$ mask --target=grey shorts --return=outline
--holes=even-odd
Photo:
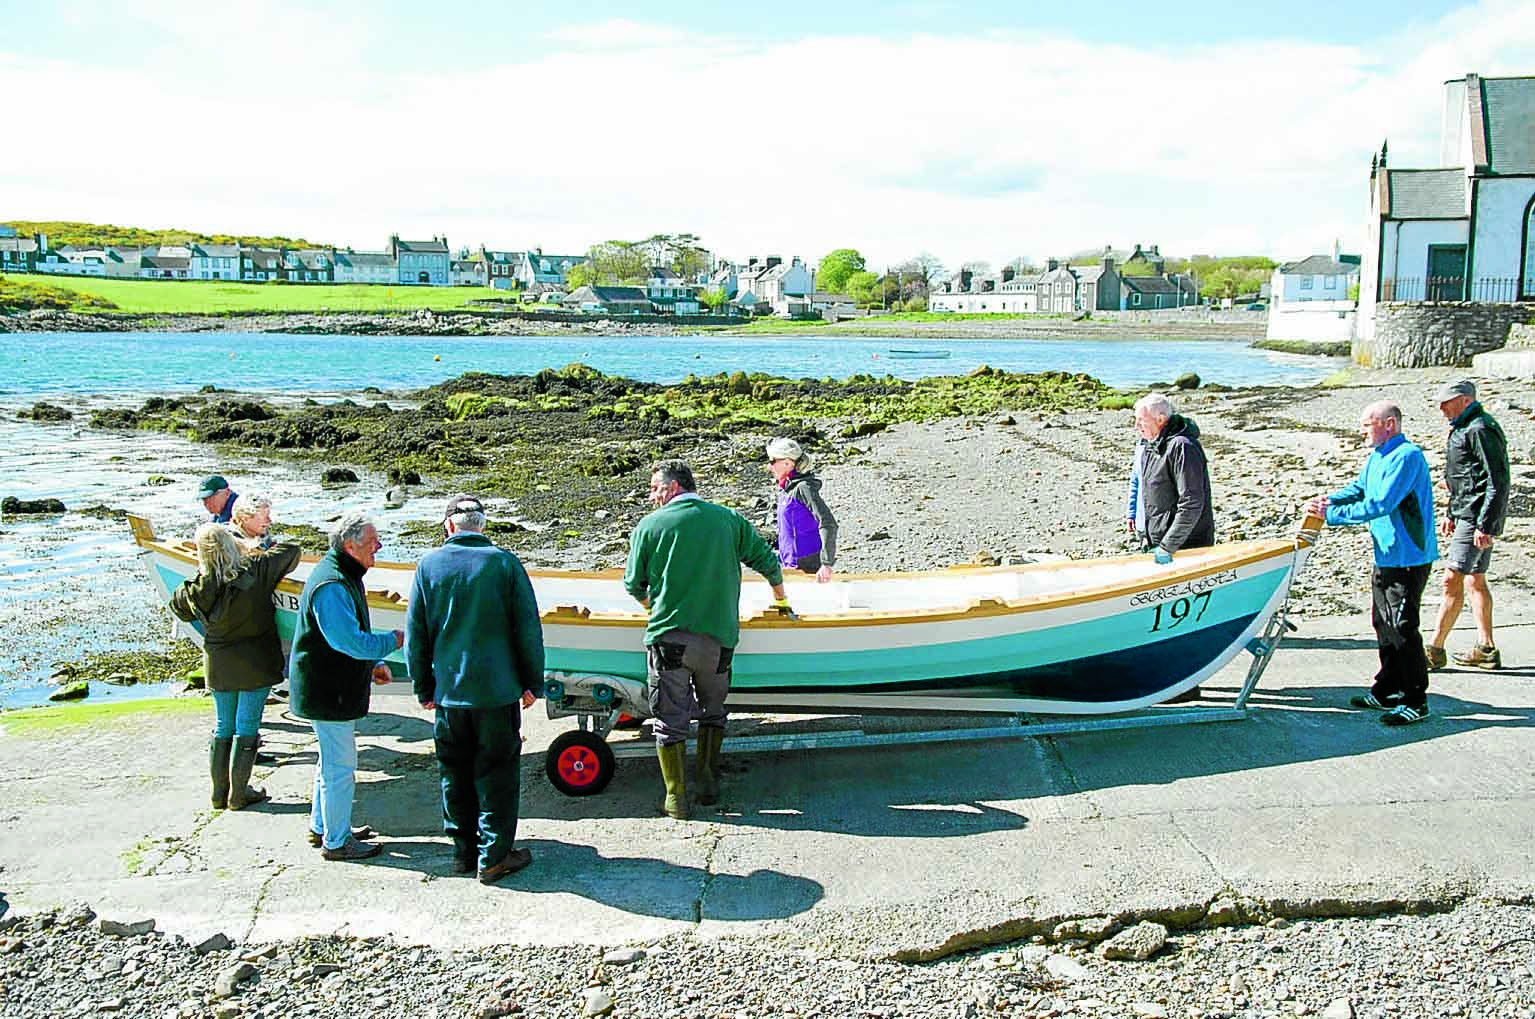
[[[1491,548],[1479,549],[1474,545],[1475,525],[1472,521],[1456,519],[1455,528],[1445,560],[1445,565],[1453,571],[1467,575],[1484,574],[1488,568],[1492,552]]]

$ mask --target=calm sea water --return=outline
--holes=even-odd
[[[163,533],[189,535],[204,516],[194,494],[198,478],[217,470],[228,475],[241,491],[262,491],[273,497],[281,520],[322,526],[342,508],[367,508],[391,536],[403,522],[437,509],[436,501],[390,509],[383,506],[384,478],[362,470],[363,483],[340,491],[321,490],[310,475],[262,456],[230,454],[158,433],[96,430],[85,425],[86,409],[101,402],[133,404],[152,394],[191,391],[203,385],[287,395],[421,387],[471,371],[526,373],[579,361],[611,374],[659,382],[741,369],[798,377],[961,374],[983,364],[1014,371],[1084,371],[1118,387],[1167,380],[1192,369],[1208,381],[1237,385],[1313,383],[1337,367],[1331,360],[1265,353],[1232,341],[954,341],[789,337],[720,337],[394,338],[249,334],[68,334],[0,334],[0,447],[5,450],[0,496],[62,499],[72,512],[57,517],[0,518],[0,683],[0,708],[40,703],[51,689],[45,681],[55,664],[86,653],[157,645],[170,620],[151,592],[125,523],[73,512],[96,504],[147,514]],[[70,422],[41,425],[16,419],[14,412],[43,397],[61,403],[77,413]],[[91,701],[160,693],[161,689],[96,686]],[[891,347],[950,351],[944,360],[891,360]],[[385,545],[385,557],[410,558],[414,553]],[[149,484],[156,474],[173,479],[166,485]]]
[[[231,333],[221,334],[130,333],[126,334],[39,333],[0,335],[0,397],[35,397],[56,394],[145,394],[188,390],[208,384],[226,388],[297,392],[378,387],[388,389],[423,387],[473,370],[515,375],[580,362],[609,374],[660,382],[741,369],[791,377],[842,378],[861,373],[907,378],[964,373],[980,365],[1020,372],[1063,370],[1088,373],[1115,387],[1169,380],[1190,370],[1206,381],[1234,385],[1273,384],[1303,385],[1318,381],[1337,366],[1330,359],[1257,351],[1243,342],[1208,341],[956,340],[776,336],[766,337],[382,337]],[[944,360],[892,360],[891,347],[950,351]]]

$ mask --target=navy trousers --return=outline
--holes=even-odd
[[[436,708],[434,739],[441,781],[445,833],[454,841],[456,855],[467,861],[477,861],[480,871],[499,863],[513,850],[519,812],[520,758],[520,706],[515,703],[493,708]]]

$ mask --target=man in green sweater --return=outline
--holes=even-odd
[[[698,497],[692,471],[684,460],[668,460],[654,465],[650,486],[650,501],[658,507],[634,528],[624,581],[627,591],[651,611],[644,639],[648,656],[649,699],[666,791],[664,812],[678,820],[688,818],[684,758],[694,697],[699,709],[696,779],[699,803],[714,804],[719,796],[720,762],[732,657],[739,638],[739,601],[742,564],[769,580],[778,607],[788,609],[778,557],[741,514]]]

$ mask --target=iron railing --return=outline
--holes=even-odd
[[[1401,302],[1446,301],[1468,301],[1494,303],[1512,303],[1521,299],[1521,280],[1517,277],[1481,277],[1470,280],[1455,276],[1436,277],[1400,277],[1383,279],[1381,285],[1381,300]]]

